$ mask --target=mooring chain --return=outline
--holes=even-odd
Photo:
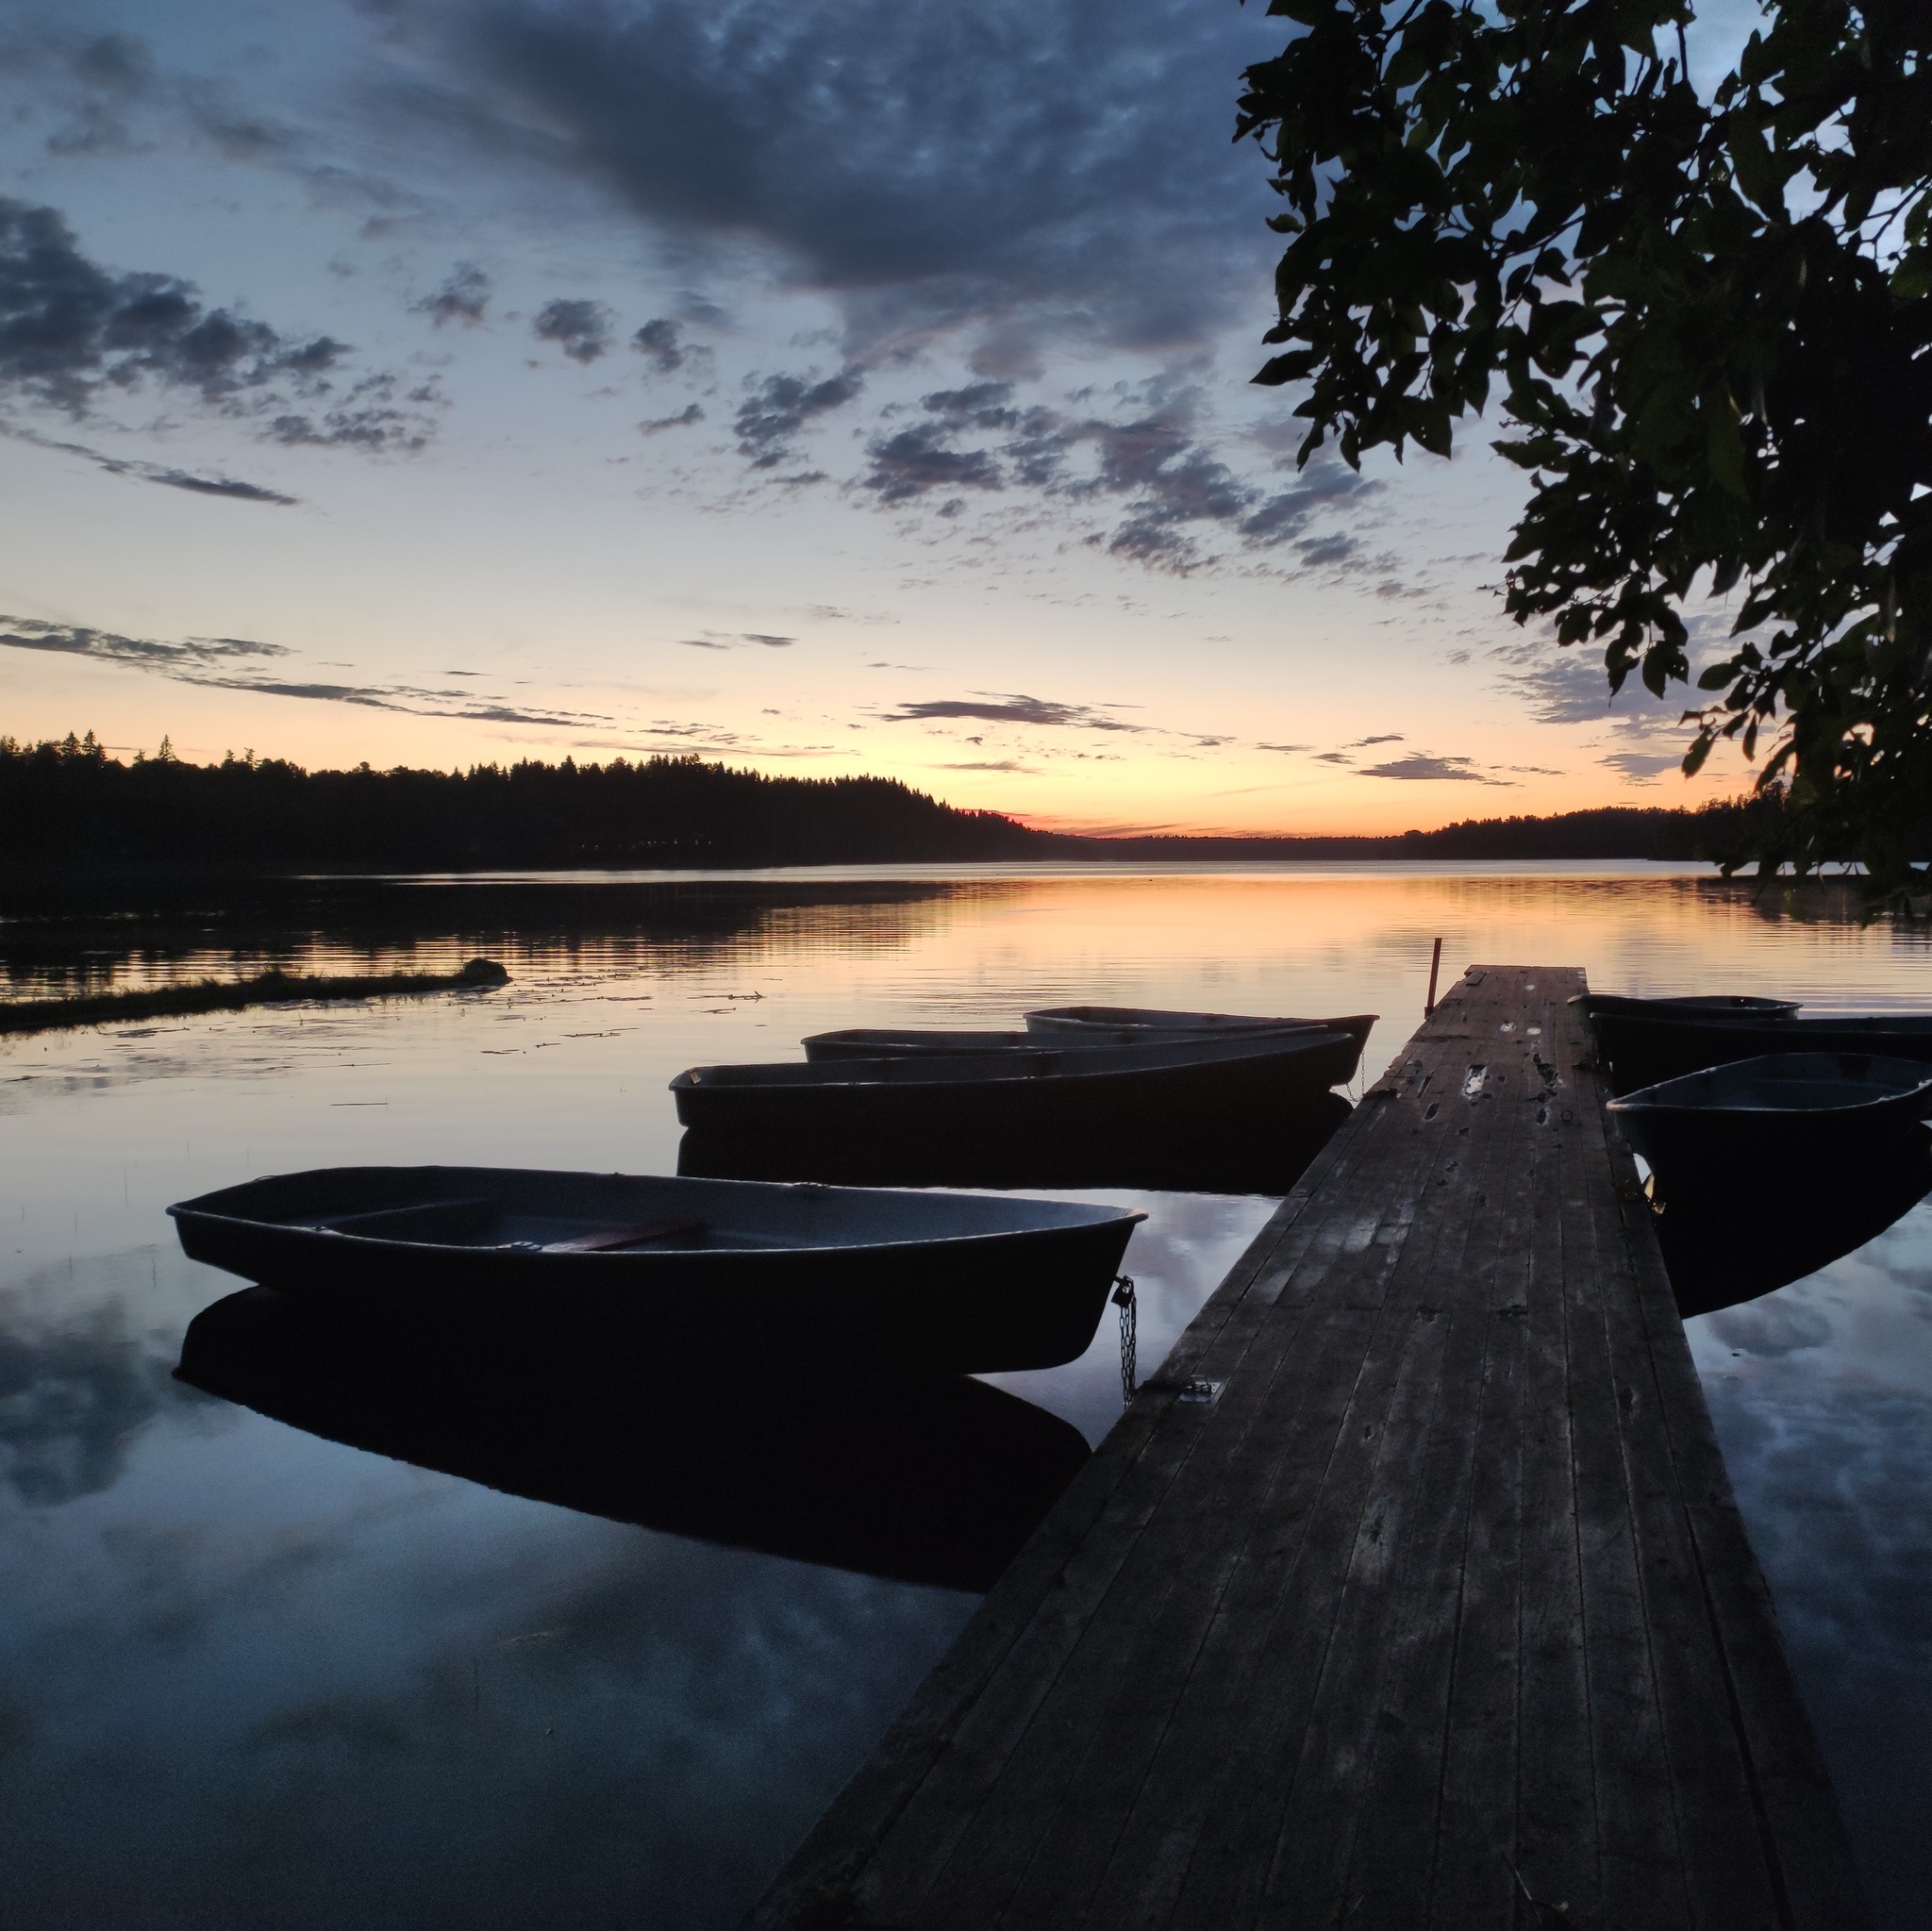
[[[1130,1403],[1136,1391],[1138,1307],[1135,1284],[1131,1276],[1123,1274],[1116,1277],[1111,1300],[1120,1308],[1120,1352],[1123,1404]]]

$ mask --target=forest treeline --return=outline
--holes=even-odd
[[[764,866],[826,863],[1060,859],[1139,861],[1291,858],[1712,858],[1733,848],[1757,815],[1779,808],[1775,798],[1707,805],[1696,809],[1616,807],[1552,816],[1473,820],[1391,837],[1089,837],[1039,831],[997,812],[956,809],[893,778],[770,776],[689,757],[657,757],[637,762],[480,765],[460,774],[402,768],[307,771],[289,761],[244,755],[200,766],[163,752],[123,763],[89,736],[26,745],[0,737],[0,862],[9,870],[235,869],[453,870],[507,868]]]
[[[956,810],[895,780],[875,777],[777,778],[690,757],[476,766],[462,774],[404,768],[307,771],[287,760],[232,756],[200,766],[169,754],[122,763],[89,737],[25,746],[0,738],[0,849],[11,865],[249,867],[438,870],[508,867],[679,867],[1016,858],[1036,856],[1040,835],[997,813]]]

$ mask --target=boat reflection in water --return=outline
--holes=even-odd
[[[1754,1299],[1802,1279],[1874,1240],[1932,1192],[1932,1136],[1921,1125],[1891,1143],[1857,1160],[1823,1162],[1803,1174],[1778,1174],[1774,1185],[1752,1191],[1731,1186],[1705,1189],[1681,1181],[1666,1194],[1651,1182],[1656,1229],[1680,1312],[1689,1318]]]
[[[1154,1190],[1238,1194],[1286,1194],[1352,1110],[1348,1100],[1324,1091],[1279,1111],[1268,1124],[1218,1129],[1210,1123],[1129,1116],[1111,1128],[1074,1135],[1009,1133],[993,1136],[975,1130],[949,1130],[943,1122],[892,1134],[729,1133],[694,1128],[685,1132],[677,1157],[680,1175],[724,1178],[812,1181],[832,1185],[1037,1189],[1121,1187]]]
[[[372,1307],[358,1311],[258,1286],[213,1304],[188,1327],[177,1378],[318,1436],[523,1496],[674,1534],[910,1583],[971,1590],[988,1590],[1090,1456],[1084,1437],[1068,1423],[1017,1397],[965,1376],[789,1381],[774,1368],[764,1379],[713,1379],[689,1364],[652,1364],[583,1322],[535,1345],[529,1326],[406,1324]]]

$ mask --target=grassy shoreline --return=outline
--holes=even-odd
[[[234,981],[203,980],[189,984],[58,999],[0,1003],[0,1035],[15,1035],[135,1020],[243,1009],[259,1005],[314,1001],[348,1001],[492,988],[508,983],[508,973],[496,962],[475,957],[455,974],[406,974],[302,976],[273,968],[251,978]]]

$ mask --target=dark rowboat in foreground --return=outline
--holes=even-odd
[[[1068,1133],[1118,1130],[1132,1120],[1195,1119],[1224,1126],[1243,1119],[1267,1119],[1347,1079],[1360,1053],[1357,1041],[1344,1032],[1305,1031],[1246,1039],[1168,1039],[1135,1047],[1050,1049],[945,1057],[711,1066],[691,1069],[670,1082],[681,1124],[746,1135],[814,1130],[841,1135],[905,1132]]]
[[[687,1537],[932,1587],[988,1590],[1090,1456],[1084,1437],[1068,1423],[1013,1395],[971,1377],[874,1374],[863,1380],[748,1373],[741,1360],[696,1373],[671,1363],[642,1374],[623,1326],[591,1327],[535,1348],[524,1332],[490,1321],[412,1327],[388,1310],[358,1314],[313,1296],[256,1286],[208,1307],[188,1327],[176,1377],[195,1387],[332,1440],[559,1506]]]
[[[1932,1015],[1919,1013],[1801,1016],[1791,1012],[1759,1016],[1747,1011],[1696,1011],[1660,1007],[1643,1010],[1595,1007],[1590,1015],[1599,1060],[1607,1066],[1614,1090],[1624,1094],[1714,1066],[1785,1053],[1861,1054],[1887,1058],[1932,1062]]]
[[[482,1168],[333,1168],[253,1181],[169,1207],[189,1256],[257,1282],[354,1301],[385,1300],[411,1316],[461,1323],[479,1311],[546,1336],[578,1319],[623,1328],[642,1360],[689,1369],[723,1349],[876,1360],[929,1371],[970,1373],[1057,1366],[1082,1354],[1095,1330],[1139,1211],[1070,1203],[739,1181]]]
[[[1740,1208],[1760,1211],[1799,1177],[1824,1172],[1855,1173],[1865,1163],[1890,1157],[1932,1107],[1932,1066],[1863,1055],[1809,1052],[1777,1054],[1706,1070],[1607,1102],[1629,1142],[1651,1164],[1667,1203],[1674,1194],[1736,1190]]]

